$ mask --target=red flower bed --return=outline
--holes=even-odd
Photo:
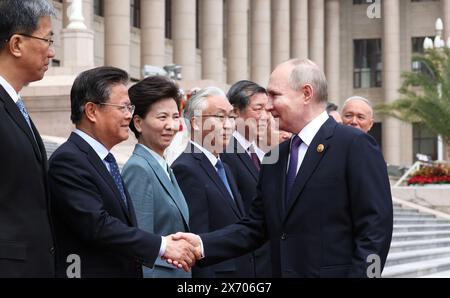
[[[408,185],[413,185],[436,184],[450,184],[450,167],[445,165],[434,165],[432,166],[426,166],[415,172],[412,176],[407,182]]]

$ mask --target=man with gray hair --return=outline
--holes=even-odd
[[[342,116],[343,124],[355,127],[367,133],[372,127],[374,122],[373,115],[373,111],[371,103],[366,98],[359,96],[352,96],[345,101],[343,107],[342,112]]]
[[[55,13],[50,0],[0,0],[0,139],[2,143],[0,147],[0,162],[2,170],[0,174],[0,277],[54,277],[54,245],[51,225],[49,218],[49,198],[47,184],[47,158],[41,137],[29,115],[20,95],[22,88],[31,82],[41,80],[48,68],[50,61],[54,56],[51,16]]]
[[[391,240],[393,220],[392,203],[386,164],[375,140],[367,134],[337,123],[326,114],[327,86],[325,76],[316,64],[306,59],[293,59],[278,65],[271,74],[268,89],[269,101],[267,108],[275,118],[279,118],[280,129],[293,133],[292,139],[279,145],[279,160],[274,164],[262,164],[257,189],[257,197],[253,200],[248,218],[218,231],[197,235],[178,233],[175,237],[187,239],[202,250],[203,258],[198,265],[209,265],[251,251],[269,239],[271,244],[273,277],[379,277],[385,263]]]
[[[243,218],[245,214],[244,206],[234,178],[227,164],[222,162],[219,154],[225,151],[234,131],[236,115],[224,92],[216,87],[209,87],[198,92],[189,100],[184,111],[184,120],[190,124],[191,140],[186,149],[172,165],[175,175],[189,208],[189,222],[190,230],[195,233],[203,233],[213,231],[237,222]],[[192,278],[227,278],[254,277],[253,260],[252,253],[243,256],[225,261],[218,264],[201,268],[193,267]]]

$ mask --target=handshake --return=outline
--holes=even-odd
[[[173,265],[178,268],[181,268],[187,272],[190,271],[191,267],[195,265],[195,262],[203,257],[202,252],[202,244],[201,240],[199,236],[191,233],[184,233],[178,232],[178,233],[166,236],[166,248],[164,254],[161,258],[165,260],[168,263]]]

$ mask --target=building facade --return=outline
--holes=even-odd
[[[450,37],[450,0],[231,0],[82,0],[85,29],[69,29],[70,19],[66,12],[73,0],[54,1],[58,14],[53,20],[56,56],[44,80],[30,85],[23,93],[31,114],[43,134],[67,137],[72,128],[69,122],[70,106],[69,95],[72,82],[80,71],[90,67],[104,65],[116,66],[128,71],[134,81],[142,78],[145,65],[160,67],[177,65],[182,67],[180,86],[186,89],[196,86],[203,87],[211,84],[224,88],[241,79],[250,79],[266,87],[270,73],[274,66],[287,59],[308,57],[324,69],[329,85],[329,99],[340,106],[350,95],[361,95],[371,100],[374,104],[393,101],[400,96],[397,91],[401,84],[401,73],[412,69],[412,53],[423,51],[423,38],[435,36],[434,22],[439,16],[444,22],[443,39]],[[411,125],[392,118],[383,118],[376,114],[374,127],[371,132],[381,145],[387,163],[397,165],[407,165],[414,161],[416,153],[423,153],[436,158],[437,138],[419,125]],[[444,155],[448,161],[449,151],[447,147]]]

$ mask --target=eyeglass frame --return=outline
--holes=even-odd
[[[131,115],[132,116],[134,115],[135,109],[136,108],[135,105],[129,104],[120,105],[120,104],[102,103],[94,103],[98,105],[112,106],[120,108],[125,115],[127,110]]]
[[[236,115],[231,116],[225,115],[207,114],[203,114],[205,115],[200,115],[197,117],[211,117],[216,118],[222,122],[223,123],[225,123],[226,118],[227,119],[234,122],[238,119],[238,116]]]
[[[24,33],[14,33],[14,34],[9,37],[9,38],[4,41],[8,42],[10,40],[13,35],[17,35],[26,37],[39,40],[44,41],[48,44],[49,47],[52,47],[54,43],[54,40],[50,38],[45,38],[39,37]]]

